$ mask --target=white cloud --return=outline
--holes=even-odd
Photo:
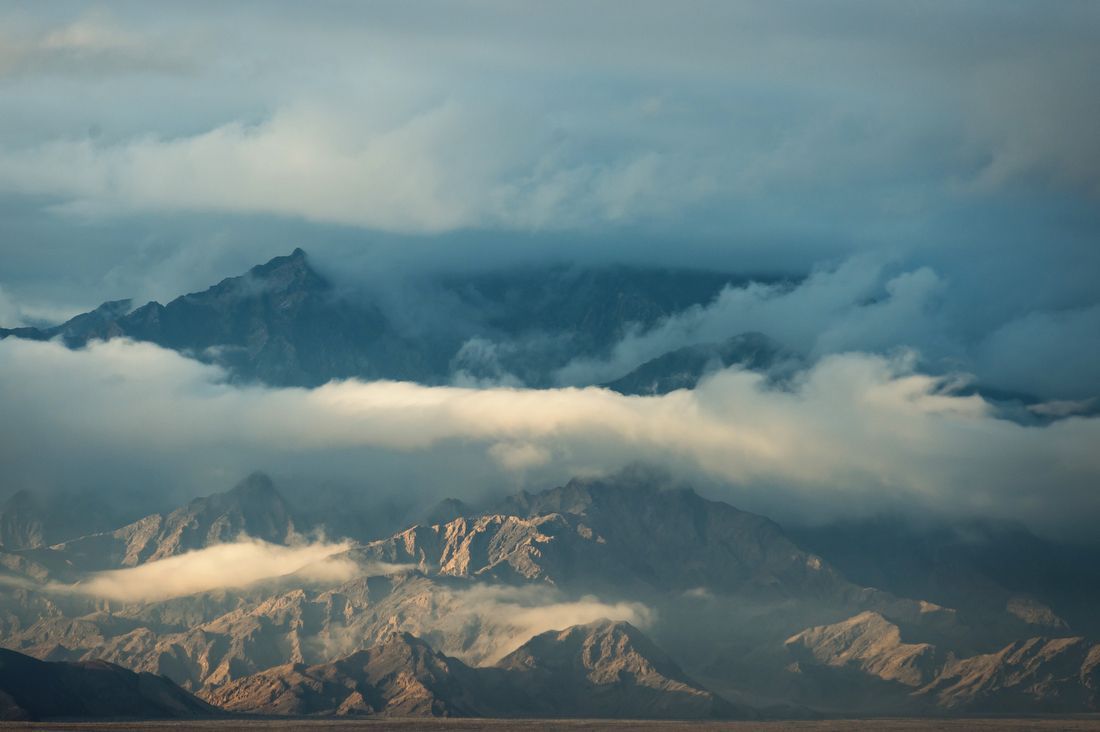
[[[494,462],[515,453],[526,466],[548,453],[555,458],[532,474],[532,480],[560,480],[580,472],[614,469],[637,458],[661,463],[737,487],[737,502],[784,511],[836,516],[897,506],[1022,519],[1036,526],[1089,525],[1100,513],[1095,486],[1100,474],[1100,419],[1071,418],[1037,429],[998,419],[980,398],[951,395],[944,380],[914,372],[912,358],[889,358],[853,353],[828,356],[801,375],[789,391],[769,391],[761,375],[733,370],[718,373],[695,389],[656,397],[628,397],[597,388],[536,390],[428,387],[407,383],[346,381],[310,390],[230,386],[220,371],[151,345],[115,340],[72,352],[55,343],[0,340],[0,405],[5,415],[0,453],[10,475],[39,477],[65,466],[86,477],[115,459],[128,470],[146,460],[171,466],[171,474],[226,466],[235,470],[311,460],[329,461],[336,450],[351,475],[371,470],[378,450],[409,455],[409,460],[434,471],[430,480],[456,490],[456,450]]]
[[[236,542],[220,544],[124,569],[99,572],[74,585],[50,584],[47,589],[57,592],[68,592],[127,602],[156,601],[174,597],[227,588],[241,588],[260,581],[295,574],[310,580],[337,583],[343,582],[360,573],[361,569],[354,561],[336,556],[350,548],[346,543],[319,543],[285,546],[268,543],[261,540],[243,537]]]
[[[835,268],[820,268],[796,286],[753,283],[743,286],[725,288],[713,302],[672,315],[645,332],[632,332],[616,344],[609,358],[602,360],[577,359],[558,372],[561,383],[602,383],[618,378],[642,363],[674,349],[700,343],[715,343],[745,332],[760,331],[799,353],[816,357],[850,350],[873,351],[901,346],[947,348],[950,330],[933,305],[944,283],[933,270],[923,267],[889,277],[883,263],[869,256],[852,257]]]
[[[553,588],[538,586],[507,587],[482,585],[456,592],[438,601],[449,607],[447,624],[476,622],[480,627],[492,631],[482,633],[473,647],[465,649],[451,648],[443,651],[479,665],[491,665],[535,636],[551,630],[558,630],[603,619],[628,622],[642,629],[650,628],[656,620],[656,611],[639,602],[608,602],[592,595],[570,600]]]

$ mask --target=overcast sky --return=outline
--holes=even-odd
[[[0,326],[61,319],[110,299],[168,300],[302,245],[322,270],[412,272],[546,260],[701,266],[733,272],[779,272],[808,277],[794,293],[759,287],[727,292],[713,304],[618,345],[612,358],[625,362],[731,327],[766,330],[814,358],[852,352],[916,358],[937,374],[956,368],[1000,388],[1028,391],[1066,411],[1100,393],[1100,87],[1100,3],[1016,1],[638,2],[125,3],[6,3],[0,7]],[[596,374],[616,363],[573,365]]]

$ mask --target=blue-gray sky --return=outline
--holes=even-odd
[[[491,266],[534,260],[652,263],[809,276],[792,294],[758,289],[731,293],[708,308],[617,346],[614,358],[635,359],[703,333],[723,334],[733,327],[770,330],[811,356],[916,349],[925,369],[972,372],[988,385],[1032,393],[1067,412],[1100,393],[1100,87],[1100,3],[1001,0],[904,3],[846,0],[826,2],[640,2],[107,3],[6,3],[0,6],[0,325],[55,320],[120,297],[167,300],[300,246],[333,275]],[[609,364],[576,364],[597,373]]]

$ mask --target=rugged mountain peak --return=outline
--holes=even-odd
[[[501,511],[528,517],[556,513],[566,516],[582,536],[596,537],[605,566],[618,567],[609,581],[633,580],[668,591],[684,591],[702,587],[721,592],[750,590],[782,595],[835,595],[856,590],[820,558],[803,551],[788,539],[780,527],[767,518],[740,510],[724,502],[709,500],[644,467],[636,467],[610,477],[575,479],[563,486],[538,493],[522,493],[502,503]]]
[[[941,707],[952,711],[1009,713],[1039,710],[1046,712],[1100,711],[1100,644],[1093,644],[1080,637],[1051,638],[1036,637],[1012,643],[996,652],[950,661],[935,680],[919,691],[919,695]]]
[[[559,514],[550,514],[528,518],[498,514],[489,514],[471,518],[458,518],[446,523],[433,526],[415,526],[388,539],[372,542],[356,552],[365,558],[396,563],[414,563],[424,572],[465,577],[478,576],[509,580],[551,580],[559,566],[560,553],[555,550],[560,541],[574,538],[571,524]]]
[[[642,676],[660,674],[673,678],[683,678],[683,672],[639,630],[627,621],[615,621],[604,618],[585,624],[572,626],[563,630],[550,630],[534,637],[499,662],[498,667],[529,671],[542,670],[561,670],[579,665],[584,668],[592,682],[601,683],[614,681],[623,671]]]
[[[546,711],[568,708],[573,715],[598,717],[614,716],[623,708],[640,717],[697,718],[740,716],[744,714],[725,700],[702,687],[685,675],[676,663],[657,647],[639,630],[628,622],[603,620],[537,635],[496,665],[521,677],[520,684],[527,689],[536,706]]]
[[[104,319],[122,317],[132,310],[133,304],[132,299],[128,298],[105,302],[90,313],[90,315],[95,315]]]
[[[492,713],[494,701],[486,694],[478,674],[460,661],[436,652],[421,640],[407,633],[393,633],[377,645],[332,662],[310,666],[290,664],[273,668],[236,680],[209,692],[206,698],[227,710],[269,714],[343,716],[472,716]]]
[[[272,507],[277,504],[285,504],[284,499],[276,489],[272,480],[268,475],[257,470],[242,480],[230,490],[220,494],[215,494],[205,499],[196,500],[209,500],[223,497],[227,500],[234,501],[239,505],[243,506],[247,505]]]
[[[189,504],[170,513],[165,520],[165,527],[182,537],[189,536],[200,542],[200,546],[192,546],[187,548],[198,548],[209,544],[232,540],[241,534],[277,543],[285,543],[294,532],[294,523],[289,506],[275,488],[270,478],[263,473],[253,473],[231,490],[192,500]]]
[[[272,287],[283,291],[295,288],[316,289],[328,288],[328,282],[310,266],[306,253],[299,246],[289,255],[275,257],[263,264],[252,267],[244,278],[232,278],[232,280],[241,280],[248,277],[260,280]]]
[[[358,651],[333,663],[334,667],[346,672],[358,671],[377,676],[397,675],[403,672],[421,674],[430,669],[447,671],[449,664],[461,665],[461,662],[450,658],[436,651],[426,642],[408,632],[394,631],[383,636],[377,644],[368,649]]]
[[[912,687],[922,686],[934,677],[943,661],[936,648],[928,643],[906,643],[902,641],[900,628],[876,612],[867,611],[835,624],[809,628],[788,639],[786,644],[789,651],[803,661],[835,667],[850,667],[887,681],[893,681]]]

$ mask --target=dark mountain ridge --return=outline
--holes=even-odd
[[[424,383],[444,383],[458,371],[474,378],[517,378],[532,385],[550,385],[553,371],[575,357],[602,355],[631,328],[650,328],[662,318],[714,298],[726,284],[744,279],[722,274],[688,270],[647,270],[621,266],[586,269],[553,266],[504,272],[443,276],[408,287],[417,294],[391,303],[384,293],[342,292],[313,268],[301,248],[199,292],[184,295],[164,305],[153,301],[133,309],[129,300],[112,301],[53,328],[0,328],[0,336],[43,340],[58,337],[69,347],[79,347],[94,339],[122,337],[151,342],[228,368],[235,379],[279,385],[312,386],[343,378],[412,380]]]
[[[43,659],[79,661],[105,660],[136,670],[166,675],[182,687],[236,709],[285,714],[450,714],[623,716],[721,717],[729,713],[723,698],[748,706],[805,705],[838,713],[934,713],[996,708],[1000,698],[1020,709],[1092,710],[1100,646],[1064,627],[1040,599],[1005,606],[971,603],[961,611],[854,581],[824,555],[809,552],[780,526],[637,467],[613,476],[579,479],[538,492],[521,492],[484,510],[447,500],[428,513],[437,522],[415,525],[385,538],[355,543],[335,560],[359,566],[365,574],[321,579],[281,575],[249,585],[147,601],[109,602],[65,590],[90,572],[131,567],[246,536],[284,543],[300,522],[269,479],[256,473],[228,492],[208,496],[115,530],[37,549],[0,552],[0,643]],[[570,628],[589,611],[635,619],[644,632],[621,621]],[[380,649],[397,632],[415,635],[388,650]]]

